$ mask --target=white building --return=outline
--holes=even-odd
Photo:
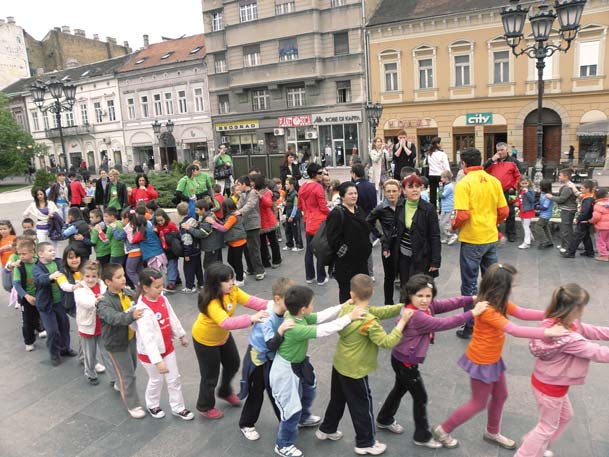
[[[17,25],[13,17],[7,17],[6,20],[0,18],[0,89],[9,85],[22,78],[30,77],[30,71],[24,35],[22,27]]]

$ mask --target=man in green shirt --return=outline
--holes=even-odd
[[[368,374],[378,368],[377,357],[379,347],[390,348],[396,345],[401,341],[403,329],[412,315],[412,310],[406,310],[395,327],[388,335],[378,320],[397,316],[404,304],[379,307],[369,307],[369,301],[373,292],[373,281],[368,275],[358,274],[351,279],[350,293],[353,304],[344,304],[338,316],[343,316],[359,308],[366,313],[363,319],[352,322],[339,332],[340,336],[334,358],[331,383],[331,395],[324,419],[315,435],[321,440],[339,440],[343,435],[337,428],[347,403],[356,433],[355,453],[379,455],[385,451],[386,445],[375,440],[375,429],[374,416],[372,407],[373,403],[368,382]]]

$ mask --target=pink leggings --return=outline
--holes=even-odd
[[[507,398],[507,387],[505,373],[502,373],[497,381],[490,384],[474,379],[470,379],[472,395],[471,400],[457,409],[442,425],[443,430],[448,433],[452,432],[456,428],[483,410],[487,408],[487,431],[492,434],[496,434],[500,432],[500,424],[503,406]]]

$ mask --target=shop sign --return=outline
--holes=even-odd
[[[349,123],[357,123],[362,122],[362,115],[360,111],[351,111],[347,112],[325,113],[314,114],[312,115],[313,121],[313,125],[340,124]]]
[[[478,125],[493,124],[493,113],[485,112],[487,113],[466,113],[466,125]]]
[[[278,127],[282,128],[285,127],[292,127],[311,126],[311,115],[299,115],[297,116],[287,116],[278,118]]]
[[[429,118],[421,118],[419,119],[408,119],[404,120],[400,119],[390,119],[385,122],[383,130],[411,129],[412,128],[423,128],[435,126],[433,119]]]
[[[256,129],[259,128],[259,122],[256,120],[247,120],[243,121],[225,122],[216,123],[215,125],[216,131],[221,132],[231,131],[246,130]]]

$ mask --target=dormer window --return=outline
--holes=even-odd
[[[171,51],[167,53],[160,58],[160,60],[165,60],[170,57],[170,56],[174,54],[174,51]]]
[[[143,63],[146,59],[145,56],[144,58],[138,59],[135,63],[135,65],[138,65]]]
[[[202,46],[198,46],[189,52],[191,53],[189,54],[194,54],[198,52],[202,49]]]

